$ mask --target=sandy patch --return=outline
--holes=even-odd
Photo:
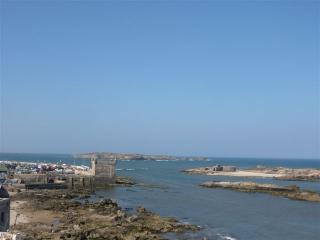
[[[12,201],[10,204],[10,226],[12,226],[16,224],[25,223],[29,223],[30,221],[29,217],[22,213],[22,206],[26,204],[26,201]]]
[[[37,211],[31,210],[28,206],[27,201],[13,201],[11,202],[10,211],[10,226],[13,226],[17,224],[26,223],[36,223],[51,224],[57,220],[60,216],[59,214],[56,214],[51,211],[47,210],[35,210]]]
[[[245,177],[258,177],[267,178],[280,177],[284,175],[282,174],[275,174],[259,172],[247,171],[241,170],[237,170],[239,171],[232,172],[228,172],[218,171],[213,173],[209,173],[206,175],[215,176],[213,175],[220,176],[228,176]]]

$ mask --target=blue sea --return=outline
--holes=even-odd
[[[270,179],[226,177],[220,176],[187,175],[181,172],[182,169],[216,165],[214,164],[232,165],[243,167],[252,167],[257,165],[272,166],[281,166],[293,168],[303,168],[307,167],[320,168],[320,160],[294,159],[257,159],[235,158],[211,158],[207,161],[118,161],[116,166],[118,175],[131,177],[139,183],[132,187],[119,187],[97,192],[94,198],[111,198],[115,200],[123,207],[130,211],[138,206],[143,206],[164,216],[173,216],[184,222],[200,225],[203,229],[197,233],[177,235],[169,234],[165,236],[172,239],[200,239],[205,236],[209,239],[216,240],[307,240],[320,239],[320,203],[297,201],[260,193],[244,193],[222,189],[214,189],[202,188],[197,185],[208,180],[250,180],[259,182],[274,183],[280,185],[290,185],[295,184],[303,188],[309,189],[320,192],[320,182],[312,182],[279,181]],[[50,154],[5,154],[0,154],[0,160],[9,160],[38,162],[57,162],[61,161],[70,164],[87,165],[89,161],[73,159],[72,155]]]

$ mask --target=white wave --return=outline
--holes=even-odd
[[[230,236],[218,234],[223,240],[236,240],[238,239]]]
[[[122,170],[126,171],[130,171],[141,170],[148,170],[148,168],[118,168],[115,170],[120,171],[124,171]]]
[[[178,160],[172,159],[174,160],[155,160],[153,161],[159,162],[174,162],[181,161],[183,160]],[[150,160],[152,161],[154,160]]]
[[[229,236],[225,236],[224,239],[227,240],[237,240],[237,239]]]

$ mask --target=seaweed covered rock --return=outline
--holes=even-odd
[[[316,202],[320,202],[320,194],[309,190],[301,190],[298,186],[294,185],[283,187],[285,186],[280,186],[272,184],[261,184],[253,182],[232,182],[214,181],[210,181],[201,184],[200,186],[210,188],[223,188],[230,189],[243,192],[250,192],[255,193],[253,192],[267,193],[272,195],[285,197],[290,199]]]
[[[121,240],[150,239],[163,239],[162,233],[173,232],[178,233],[188,231],[195,231],[199,228],[188,224],[183,224],[173,218],[167,218],[151,212],[141,207],[136,210],[136,213],[129,214],[125,211],[115,202],[109,199],[104,199],[97,202],[81,201],[81,197],[86,193],[67,192],[64,190],[50,190],[46,191],[33,191],[17,194],[15,198],[26,202],[23,209],[21,209],[24,214],[29,214],[35,216],[35,218],[30,218],[30,222],[26,223],[19,223],[12,227],[11,231],[22,233],[26,239],[32,239],[36,240],[45,239],[64,239],[68,240],[91,239],[117,239]],[[46,221],[39,219],[41,215],[45,216]]]

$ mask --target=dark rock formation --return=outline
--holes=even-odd
[[[276,196],[280,196],[295,200],[300,200],[316,202],[320,202],[320,195],[319,193],[307,190],[303,190],[298,187],[294,185],[284,187],[271,184],[260,184],[253,182],[227,182],[213,181],[209,181],[199,185],[203,187],[214,188],[223,188],[230,189],[243,192],[256,193],[254,192],[266,193],[271,194]]]

